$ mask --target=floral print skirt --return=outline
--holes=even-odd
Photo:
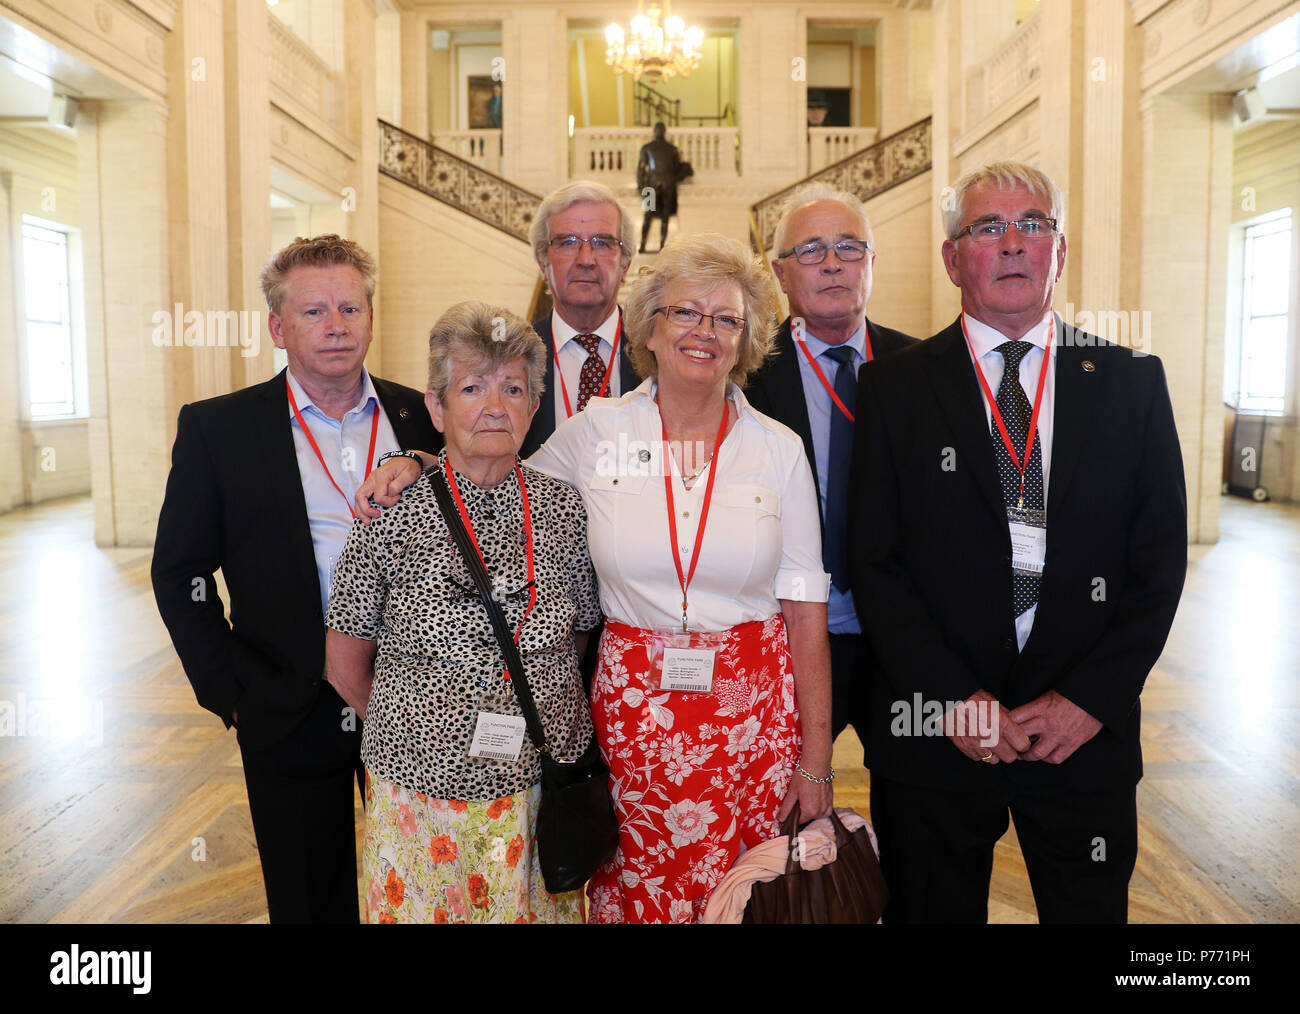
[[[366,819],[362,864],[366,921],[372,923],[581,923],[584,919],[581,891],[552,895],[546,891],[537,860],[534,828],[541,786],[492,800],[468,801],[433,799],[377,777],[366,771]]]
[[[775,815],[788,789],[801,748],[791,660],[784,621],[779,613],[767,620],[741,624],[727,631],[717,657],[711,693],[664,692],[650,686],[650,632],[610,620],[604,627],[592,695],[592,711],[600,746],[611,771],[611,783],[620,830],[617,855],[590,880],[591,922],[700,922],[710,894],[742,851],[780,834]]]

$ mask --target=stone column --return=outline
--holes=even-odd
[[[154,313],[172,311],[168,211],[168,115],[164,105],[149,101],[89,101],[83,104],[76,134],[85,275],[86,329],[90,407],[89,431],[96,544],[102,546],[146,546],[152,543],[162,499],[177,411],[192,387],[191,351],[154,344]],[[225,247],[217,246],[211,256],[222,259]]]
[[[909,13],[901,10],[895,10],[882,15],[878,24],[876,39],[877,64],[880,99],[879,137],[883,138],[911,124],[909,102],[909,70],[910,54],[907,29]]]
[[[266,324],[267,311],[257,276],[272,252],[271,223],[269,208],[270,181],[269,36],[265,0],[225,0],[224,36],[227,179],[228,275],[231,307],[249,313],[250,326],[256,323],[256,338],[232,360],[232,385],[237,389],[269,378],[274,371],[273,346]]]
[[[742,171],[745,189],[755,188],[765,194],[787,185],[806,174],[807,36],[807,14],[792,6],[754,5],[741,14],[738,48]]]
[[[1086,5],[1083,77],[1083,133],[1075,147],[1082,160],[1082,189],[1075,199],[1076,213],[1070,216],[1079,264],[1079,308],[1094,312],[1136,309],[1140,274],[1140,183],[1141,139],[1137,103],[1140,92],[1137,71],[1136,29],[1128,0],[1092,0]],[[1104,151],[1106,158],[1087,157]]]
[[[185,311],[227,311],[233,308],[230,289],[227,208],[224,20],[220,0],[184,0],[165,48],[169,87],[168,153],[167,180],[171,229],[172,303],[181,302]],[[240,359],[239,352],[220,347],[206,347],[192,352],[193,386],[184,400],[212,397],[232,390],[232,359]]]
[[[403,11],[401,15],[401,67],[402,77],[401,100],[401,128],[423,139],[431,139],[429,120],[429,89],[428,68],[430,41],[428,15],[419,11]]]
[[[19,425],[20,413],[18,367],[26,359],[18,355],[18,343],[23,338],[23,323],[16,317],[19,300],[15,299],[14,252],[9,240],[12,236],[14,246],[21,242],[21,229],[13,217],[11,207],[11,173],[0,173],[0,360],[9,365],[0,371],[0,405],[9,406],[0,418],[0,514],[17,506],[24,501],[23,487],[22,434]]]
[[[527,9],[517,6],[505,12],[502,21],[502,53],[505,60],[503,90],[503,176],[523,187],[544,194],[568,179],[569,141],[567,134],[567,22],[555,8]]]
[[[379,255],[378,156],[379,133],[378,128],[376,57],[376,11],[372,0],[346,0],[344,12],[346,72],[345,77],[345,120],[347,136],[356,141],[358,153],[349,185],[355,189],[353,210],[348,216],[348,235],[378,259]],[[382,330],[376,313],[374,337],[367,361],[370,369],[382,375],[383,349]]]
[[[1161,356],[1167,375],[1186,469],[1190,536],[1193,542],[1217,542],[1222,460],[1222,410],[1227,242],[1231,216],[1233,140],[1231,97],[1223,93],[1161,94],[1142,103],[1142,253],[1140,306],[1152,308],[1150,351]]]
[[[958,163],[952,154],[954,142],[964,127],[964,99],[962,51],[963,0],[935,0],[932,12],[934,68],[932,128],[932,170],[931,175],[934,211],[930,219],[932,256],[938,260],[945,237],[941,211],[952,199],[948,189],[958,174]],[[960,308],[960,295],[940,263],[931,274],[931,308],[930,332],[935,333],[952,322]]]
[[[1083,174],[1085,157],[1091,154],[1095,159],[1101,149],[1086,150],[1082,143],[1085,91],[1084,58],[1093,55],[1084,42],[1085,3],[1081,0],[1055,0],[1041,6],[1038,15],[1041,71],[1039,165],[1060,187],[1065,197],[1066,217],[1064,228],[1068,239],[1077,233],[1090,209],[1084,206]],[[1069,255],[1068,249],[1065,270],[1056,287],[1056,305],[1061,308],[1067,302],[1078,302],[1083,258]],[[1115,151],[1104,155],[1105,161],[1118,161]]]

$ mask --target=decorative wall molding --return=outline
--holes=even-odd
[[[542,197],[489,172],[393,125],[381,120],[379,166],[381,172],[523,241],[528,243],[528,232]]]
[[[758,238],[751,236],[751,243],[764,252],[770,249],[784,203],[799,186],[813,181],[824,182],[854,194],[864,202],[892,187],[930,169],[932,162],[932,120],[928,117],[843,160],[766,197],[751,206],[753,221],[757,223]]]

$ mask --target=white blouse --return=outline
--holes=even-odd
[[[738,409],[738,420],[713,459],[688,490],[683,486],[678,460],[662,453],[662,427],[656,399],[657,385],[652,378],[619,399],[592,398],[585,411],[562,423],[549,440],[527,461],[530,466],[570,483],[579,490],[588,513],[588,547],[599,580],[601,607],[606,616],[636,627],[680,630],[682,594],[670,549],[663,465],[671,467],[679,557],[683,574],[688,572],[711,468],[718,470],[697,569],[689,587],[688,622],[691,630],[715,631],[776,614],[780,599],[826,602],[830,581],[822,566],[819,514],[814,484],[801,441],[788,427],[752,409],[738,388],[729,384],[728,397]]]

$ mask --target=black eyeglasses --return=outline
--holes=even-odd
[[[830,250],[834,250],[838,259],[842,262],[852,262],[862,260],[872,248],[868,242],[852,239],[844,239],[830,245],[816,241],[800,244],[778,255],[778,259],[784,259],[793,255],[799,264],[808,265],[820,264],[825,260]]]
[[[711,326],[717,331],[733,335],[739,335],[743,330],[746,322],[744,318],[726,314],[706,314],[692,308],[676,306],[664,306],[656,309],[654,313],[663,313],[668,321],[674,325],[684,328],[695,328],[707,317],[711,322]]]
[[[1001,220],[987,220],[973,223],[960,229],[953,241],[965,233],[969,233],[973,241],[979,244],[988,244],[996,242],[1004,236],[1009,226],[1015,226],[1020,237],[1030,241],[1042,241],[1052,236],[1056,229],[1056,220],[1051,218],[1027,218],[1013,221]]]
[[[594,255],[599,256],[607,256],[617,253],[622,246],[621,241],[612,235],[606,234],[597,234],[587,239],[571,234],[562,234],[551,238],[548,242],[548,246],[562,253],[569,255],[576,255],[581,249],[584,243],[589,244]]]

